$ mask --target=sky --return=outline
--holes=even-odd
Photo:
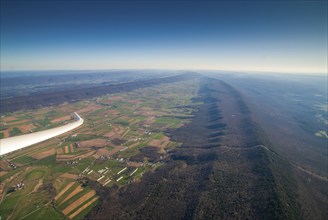
[[[34,70],[138,69],[221,70],[244,71],[260,71],[316,74],[327,73],[327,1],[136,1],[97,1],[75,0],[59,1],[27,1],[1,0],[1,71]]]

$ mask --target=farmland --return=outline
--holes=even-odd
[[[3,156],[0,161],[1,170],[0,177],[1,182],[0,189],[1,202],[0,207],[1,217],[5,219],[40,219],[50,216],[54,219],[66,218],[71,219],[80,219],[99,203],[99,197],[95,190],[91,188],[89,182],[96,182],[106,188],[120,188],[133,183],[141,181],[145,173],[151,172],[166,163],[168,153],[182,143],[172,141],[164,132],[168,129],[174,129],[190,122],[193,111],[193,107],[200,104],[192,101],[197,95],[200,81],[196,79],[147,87],[128,92],[113,93],[96,97],[73,103],[65,103],[55,107],[50,107],[1,114],[1,138],[11,137],[32,132],[44,130],[69,123],[71,118],[66,116],[76,111],[85,120],[84,124],[75,130],[35,145]]]
[[[215,78],[193,75],[188,80],[136,87],[85,98],[84,100],[31,110],[1,114],[1,138],[47,129],[69,123],[69,113],[76,112],[84,119],[84,124],[74,130],[43,142],[0,157],[0,208],[1,218],[8,219],[65,219],[148,219],[152,218],[167,219],[226,219],[247,217],[253,219],[325,219],[327,202],[326,131],[324,114],[327,110],[318,91],[314,92],[316,99],[310,98],[304,106],[290,101],[283,91],[279,101],[265,102],[276,95],[269,95],[259,103],[254,100],[253,94],[263,82],[253,85],[253,81],[243,84],[228,77]],[[265,89],[261,88],[257,94],[261,94]],[[287,99],[282,107],[283,96]],[[306,106],[312,106],[311,112]]]

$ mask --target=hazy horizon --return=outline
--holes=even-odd
[[[136,68],[126,69],[123,68],[119,69],[37,69],[15,70],[0,70],[0,73],[6,75],[14,73],[18,73],[17,77],[20,73],[43,74],[45,73],[50,74],[55,74],[53,73],[64,74],[68,73],[71,74],[77,74],[94,72],[95,73],[106,72],[110,72],[141,71],[155,71],[154,74],[156,74],[156,71],[175,72],[179,73],[180,72],[189,72],[204,73],[209,72],[207,73],[225,74],[229,73],[234,74],[240,74],[263,75],[280,75],[311,76],[327,76],[327,72],[292,72],[284,71],[286,72],[278,71],[267,71],[247,70],[241,71],[243,70],[231,70],[215,69],[211,70],[207,69],[166,69],[146,68],[142,68],[138,69]]]
[[[78,4],[73,1],[64,2],[48,1],[43,2],[37,1],[1,1],[1,71],[44,70],[137,69],[204,70],[273,72],[289,73],[327,74],[327,2],[322,1],[308,2],[274,2],[270,1],[256,2],[214,2],[184,1],[172,2],[168,1],[114,2],[98,1],[94,2],[83,1]]]

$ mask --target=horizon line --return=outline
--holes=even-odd
[[[260,73],[281,74],[288,74],[309,75],[327,75],[328,73],[328,68],[326,72],[315,71],[311,72],[307,71],[299,71],[283,70],[279,71],[271,70],[272,71],[266,70],[256,70],[248,69],[250,70],[230,69],[183,69],[175,68],[177,69],[171,68],[111,68],[89,69],[81,69],[75,68],[77,69],[16,69],[18,70],[12,69],[3,69],[5,70],[0,69],[0,73],[9,72],[32,72],[30,71],[40,72],[44,71],[51,72],[58,72],[63,71],[67,72],[72,71],[105,71],[117,71],[136,70],[140,71],[145,70],[149,71],[153,70],[160,71],[205,71],[211,72],[216,71],[228,72],[241,73]]]

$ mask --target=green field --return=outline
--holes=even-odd
[[[162,161],[148,162],[151,155],[141,156],[139,161],[135,161],[130,165],[130,157],[137,157],[151,140],[158,141],[165,137],[164,133],[166,129],[175,128],[188,121],[192,113],[193,99],[197,93],[199,81],[195,80],[186,81],[149,87],[128,92],[106,95],[91,99],[50,108],[22,111],[2,116],[4,121],[8,117],[6,126],[2,126],[0,138],[3,138],[5,130],[11,137],[23,133],[16,125],[34,125],[33,132],[63,125],[64,121],[52,122],[56,119],[69,115],[75,111],[83,111],[79,114],[84,118],[85,122],[82,126],[71,132],[21,150],[1,158],[5,172],[0,178],[4,186],[4,195],[0,205],[1,219],[69,219],[61,212],[68,206],[91,190],[90,186],[86,186],[83,190],[59,206],[63,199],[78,186],[81,179],[86,178],[90,181],[98,181],[102,185],[111,180],[105,187],[111,187],[115,186],[122,187],[140,179],[145,172],[149,172],[162,165]],[[73,219],[82,219],[100,201],[96,200]],[[67,184],[74,181],[74,186],[67,191],[55,203],[51,202]],[[24,183],[25,187],[9,193],[10,189],[20,182]],[[168,143],[167,148],[174,148],[180,144],[172,141]],[[89,199],[68,214],[69,216],[93,198]],[[68,146],[68,153],[65,153],[65,146],[74,145],[73,151]],[[15,170],[10,164],[9,161],[17,166]],[[84,147],[75,147],[79,144],[84,144]],[[117,173],[126,167],[122,173]],[[130,174],[137,168],[137,172]],[[122,176],[121,180],[117,181]]]

